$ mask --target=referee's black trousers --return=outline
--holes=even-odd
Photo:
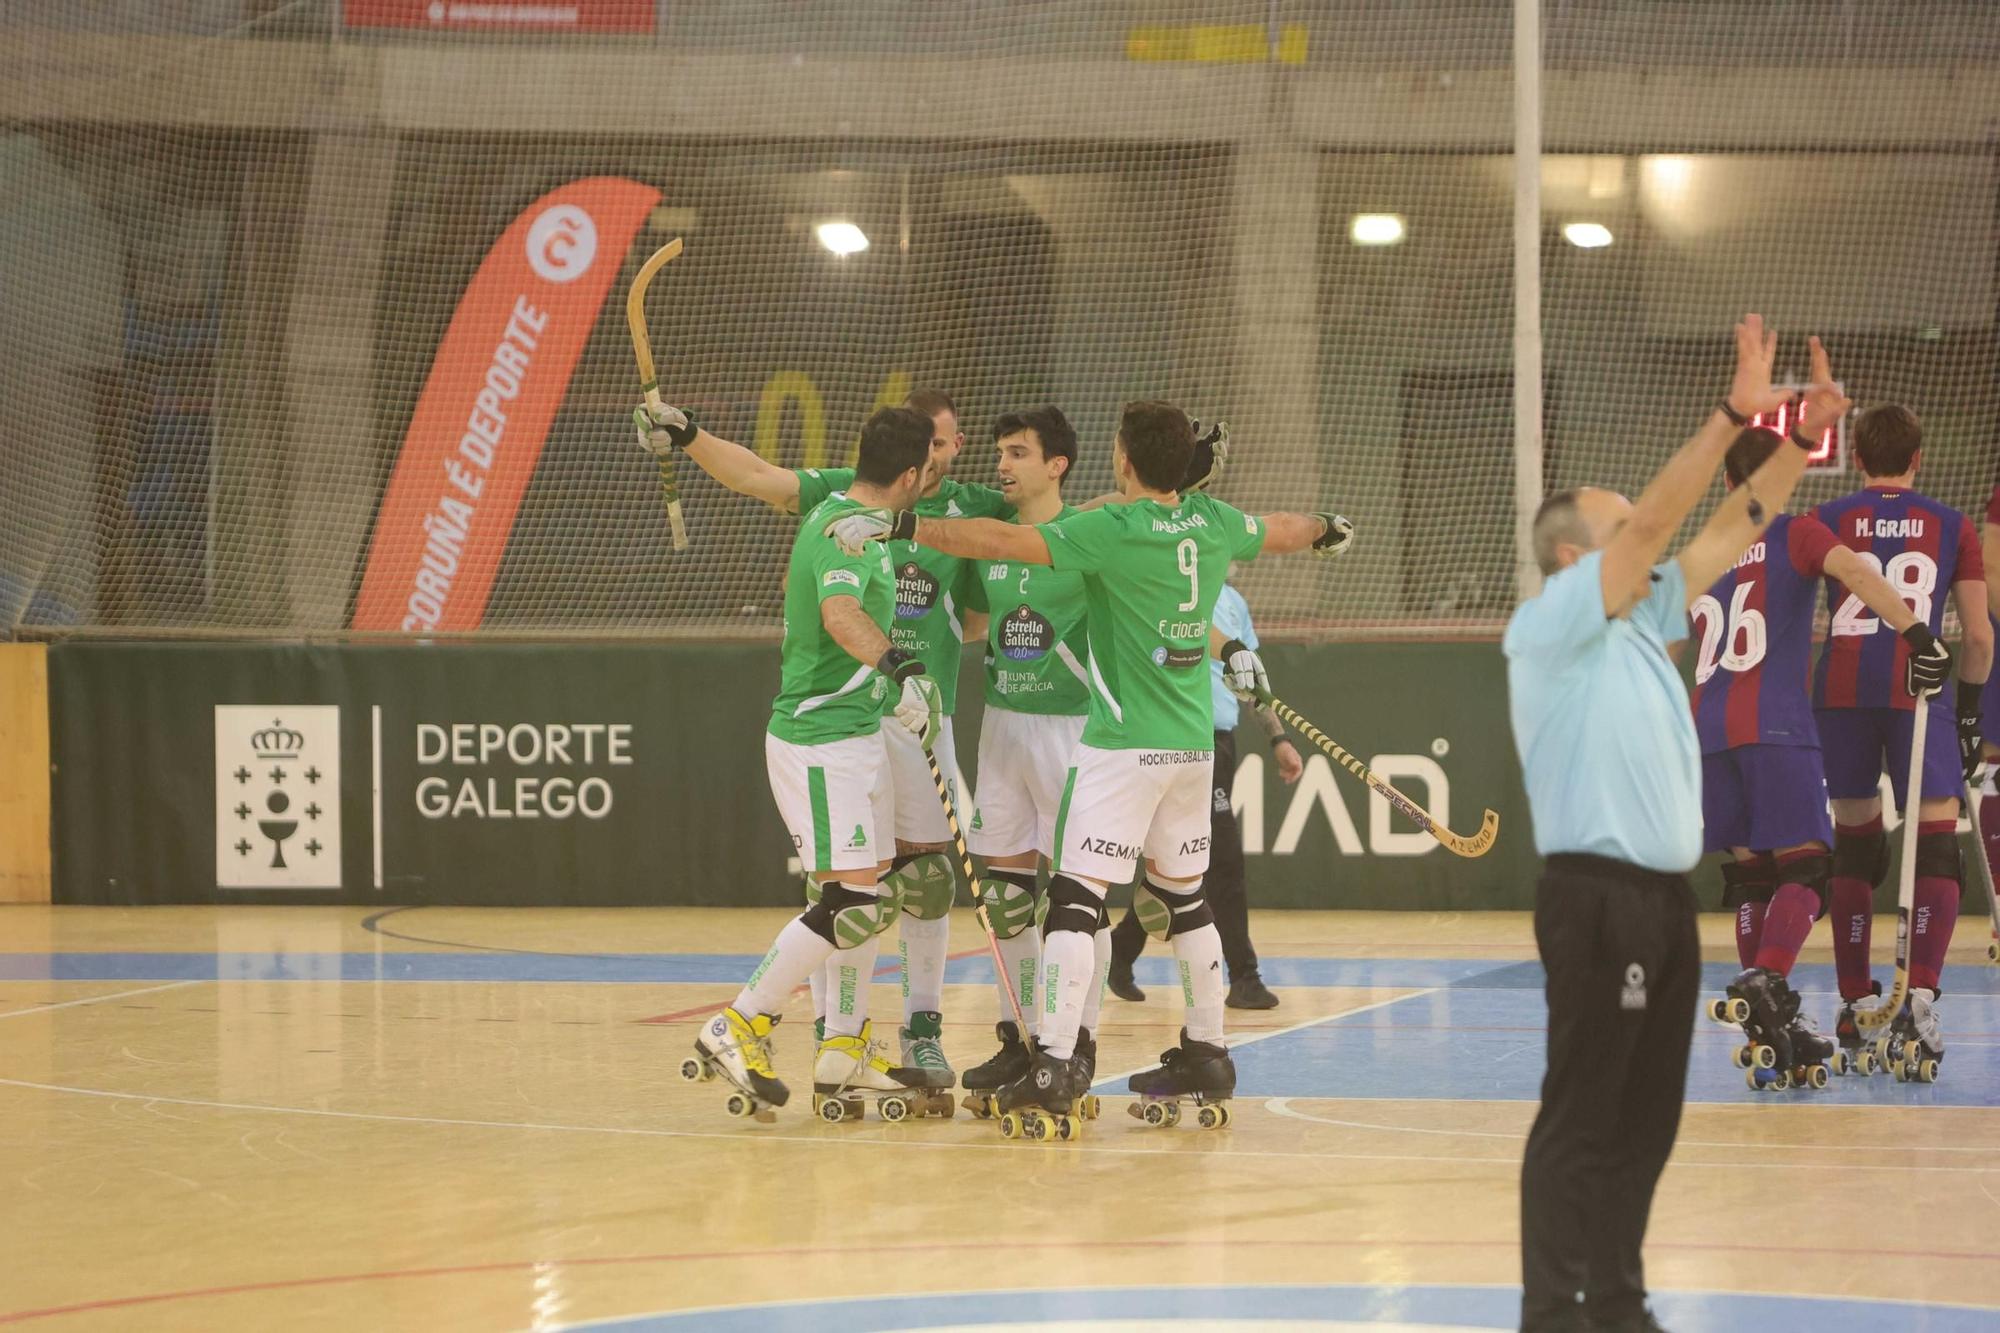
[[[1646,1298],[1641,1251],[1655,1185],[1674,1144],[1682,1109],[1701,967],[1694,898],[1686,878],[1595,856],[1565,854],[1550,857],[1538,885],[1534,919],[1537,947],[1547,974],[1547,1062],[1541,1105],[1526,1147],[1521,1180],[1524,1330],[1614,1328],[1638,1317]]]

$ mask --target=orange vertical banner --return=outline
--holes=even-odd
[[[468,285],[440,346],[379,509],[351,627],[357,630],[451,631],[479,627],[520,505],[587,338],[641,226],[661,197],[659,191],[626,178],[598,177],[573,182],[538,199],[503,232]]]

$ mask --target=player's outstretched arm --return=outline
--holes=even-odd
[[[679,450],[719,484],[736,493],[756,498],[784,512],[795,512],[799,496],[799,479],[792,471],[778,467],[741,445],[719,438],[696,424],[682,409],[665,404],[656,415],[645,405],[633,413],[641,444],[658,457]]]
[[[1354,525],[1342,516],[1330,513],[1309,513],[1279,512],[1260,516],[1265,532],[1260,555],[1285,555],[1310,550],[1319,555],[1330,557],[1344,553],[1353,544]]]
[[[973,559],[1005,560],[1042,565],[1052,564],[1045,538],[1035,526],[987,518],[954,519],[918,518],[913,512],[871,508],[850,511],[828,522],[824,533],[849,555],[858,555],[869,542],[909,539],[943,553]]]
[[[1689,605],[1731,568],[1785,505],[1802,476],[1818,437],[1847,411],[1850,404],[1833,382],[1829,358],[1818,338],[1811,339],[1812,383],[1789,441],[1794,447],[1780,446],[1751,477],[1725,500],[1693,540],[1678,555]],[[1765,381],[1763,392],[1788,397],[1788,392],[1768,389],[1768,359],[1763,359],[1761,372]],[[1732,398],[1743,388],[1739,362],[1739,380],[1732,390]],[[1743,326],[1739,326],[1739,351],[1744,347]],[[1735,424],[1728,422],[1733,440]]]

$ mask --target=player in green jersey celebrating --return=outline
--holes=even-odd
[[[905,1024],[902,1032],[903,1064],[921,1071],[924,1087],[950,1088],[955,1078],[941,1046],[941,1001],[954,887],[948,829],[923,750],[905,732],[885,731],[896,807],[895,854],[884,888],[891,920],[900,912]],[[931,746],[956,800],[960,786],[951,718],[955,708],[967,598],[977,576],[971,561],[900,541],[887,548],[894,573],[895,608],[889,632],[894,646],[920,663],[939,689],[944,718]],[[810,513],[827,498],[846,492],[856,479],[854,469],[783,469],[738,445],[698,430],[682,451],[721,485],[787,512]],[[964,442],[951,399],[938,390],[918,389],[906,403],[933,423],[924,490],[916,508],[930,517],[1011,516],[1011,508],[997,489],[960,484],[946,475]],[[651,448],[674,447],[664,433],[641,425]],[[922,1100],[922,1109],[950,1114],[949,1097]],[[815,985],[816,1000],[824,1001],[824,984]]]
[[[751,1099],[731,1106],[765,1116],[790,1095],[771,1069],[769,1038],[785,999],[798,984],[826,969],[825,1033],[814,1066],[815,1106],[872,1092],[898,1097],[920,1083],[915,1073],[875,1056],[866,1019],[867,997],[881,932],[891,920],[882,881],[892,862],[894,803],[882,722],[886,705],[898,724],[887,729],[928,743],[941,718],[940,689],[919,661],[890,642],[896,578],[882,549],[847,555],[823,535],[824,524],[851,512],[900,511],[917,500],[926,470],[932,423],[917,411],[897,407],[877,412],[862,430],[856,472],[844,495],[824,498],[811,510],[792,547],[785,594],[782,675],[765,741],[769,783],[803,865],[820,889],[814,904],[785,927],[732,1005],[705,1024],[696,1042],[696,1071],[719,1072]],[[674,408],[655,424],[684,449],[698,429]]]
[[[967,557],[1047,565],[1084,576],[1091,711],[1070,766],[1053,836],[1055,852],[1043,946],[1039,1049],[1024,1076],[997,1094],[1002,1110],[1032,1106],[1063,1116],[1084,1089],[1074,1051],[1086,993],[1096,973],[1093,942],[1109,885],[1125,882],[1143,856],[1145,916],[1171,942],[1181,966],[1187,1023],[1179,1048],[1164,1055],[1161,1068],[1133,1076],[1132,1089],[1147,1098],[1226,1100],[1236,1074],[1222,1042],[1224,984],[1220,940],[1199,887],[1206,867],[1213,736],[1208,684],[1209,620],[1231,560],[1308,550],[1335,555],[1351,542],[1352,526],[1336,515],[1280,513],[1257,519],[1207,496],[1178,492],[1195,444],[1188,417],[1170,404],[1138,401],[1124,407],[1114,450],[1114,472],[1124,501],[1034,526],[989,521],[923,518],[878,507],[846,511],[826,521],[825,530],[846,552],[861,553],[874,540],[908,540]],[[1255,691],[1254,654],[1231,655],[1230,680],[1239,690]]]

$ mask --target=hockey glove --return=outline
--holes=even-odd
[[[939,727],[942,705],[939,687],[925,672],[922,663],[903,651],[891,647],[877,663],[877,670],[900,686],[900,695],[893,711],[897,722],[911,732],[926,749],[930,748]]]
[[[1942,689],[1950,674],[1953,659],[1948,647],[1932,633],[1921,620],[1901,633],[1910,647],[1906,670],[1906,687],[1913,698],[1935,693]]]
[[[1316,513],[1311,516],[1322,519],[1327,524],[1325,533],[1311,544],[1314,554],[1329,558],[1344,553],[1353,542],[1354,528],[1351,522],[1340,515],[1327,513]]]
[[[1238,699],[1247,702],[1256,702],[1269,696],[1270,688],[1265,668],[1258,654],[1239,640],[1231,639],[1222,646],[1223,683]]]
[[[859,556],[869,542],[913,539],[916,528],[916,516],[910,511],[893,511],[881,508],[867,508],[847,512],[828,522],[822,531],[848,556]]]
[[[1196,438],[1189,465],[1178,489],[1184,494],[1204,491],[1223,473],[1229,454],[1229,439],[1227,422],[1216,422],[1204,434],[1200,421],[1191,419],[1191,426]]]
[[[1967,783],[1973,782],[1981,764],[1982,756],[1981,722],[1983,685],[1960,681],[1958,686],[1956,727],[1962,774]]]
[[[685,450],[696,438],[700,428],[691,416],[681,409],[663,403],[656,415],[646,404],[634,410],[633,419],[640,446],[658,457],[669,457],[676,450]]]

